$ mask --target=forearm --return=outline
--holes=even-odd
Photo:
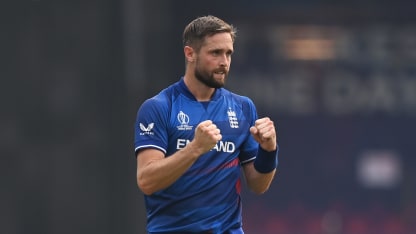
[[[218,128],[211,120],[205,120],[196,126],[194,139],[182,149],[167,157],[157,150],[149,150],[140,152],[138,156],[137,177],[138,185],[145,194],[149,195],[169,186],[179,179],[193,164],[200,156],[212,149],[215,145],[222,137]]]
[[[276,169],[268,173],[259,173],[254,167],[253,163],[249,163],[249,164],[244,167],[246,167],[245,171],[246,171],[245,175],[247,184],[250,190],[257,194],[261,194],[265,192],[269,189],[270,186],[272,181],[273,181],[276,170]]]
[[[160,190],[165,188],[171,185],[187,171],[199,157],[200,155],[199,151],[194,148],[191,143],[186,146],[186,147],[167,157],[160,158],[152,160],[146,161],[145,164],[141,165],[137,172],[137,178],[138,184],[140,188],[145,194],[149,195]]]
[[[278,147],[272,151],[266,151],[259,147],[258,153],[255,161],[248,166],[247,175],[247,182],[250,189],[256,193],[263,193],[268,190],[273,179],[275,174],[278,163]]]

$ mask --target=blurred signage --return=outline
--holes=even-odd
[[[253,34],[251,39],[257,43],[250,43],[250,37],[239,46],[239,50],[244,50],[238,55],[243,57],[237,59],[237,69],[232,73],[236,78],[230,80],[232,87],[249,96],[253,97],[260,106],[293,115],[325,114],[334,115],[367,114],[382,113],[396,115],[416,115],[416,67],[414,63],[416,59],[416,27],[393,28],[379,25],[357,28],[351,28],[339,26],[299,25],[295,26],[270,26],[263,32],[265,36],[260,47],[258,34]],[[262,53],[252,53],[257,49],[262,48]],[[245,28],[241,31],[249,32],[251,28]]]

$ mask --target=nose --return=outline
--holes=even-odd
[[[223,66],[228,67],[230,63],[230,56],[226,55],[228,54],[223,54],[220,59],[220,65]]]

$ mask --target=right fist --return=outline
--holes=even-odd
[[[207,152],[213,148],[217,143],[218,141],[222,139],[222,135],[220,133],[220,129],[218,129],[216,125],[210,120],[207,120],[202,122],[196,127],[193,142],[202,152],[202,154]]]

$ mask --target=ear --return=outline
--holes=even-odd
[[[193,48],[189,46],[185,46],[184,49],[184,54],[185,58],[188,63],[192,63],[194,61],[194,57],[196,56]]]

